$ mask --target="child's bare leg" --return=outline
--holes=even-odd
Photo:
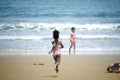
[[[58,71],[58,64],[57,57],[58,56],[54,55],[53,56],[55,63],[55,68],[57,74]]]
[[[60,65],[61,55],[57,55],[56,57],[57,59],[56,68],[56,72],[58,72],[59,71],[58,66]]]
[[[76,46],[74,43],[74,53],[75,55],[75,50]]]
[[[53,55],[53,57],[56,65],[57,62],[57,59],[55,55]]]
[[[69,49],[69,54],[71,54],[71,49],[73,45],[71,44],[70,48]]]

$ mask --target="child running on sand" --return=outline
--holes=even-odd
[[[69,54],[71,54],[71,49],[73,46],[74,52],[75,55],[75,50],[76,44],[75,46],[76,40],[76,36],[75,31],[76,31],[75,27],[73,27],[71,28],[70,41],[71,45],[69,49]]]
[[[54,29],[53,34],[54,41],[52,41],[52,44],[53,46],[50,52],[49,53],[49,54],[53,52],[53,57],[55,61],[55,66],[56,74],[59,70],[58,67],[60,63],[61,58],[61,54],[60,49],[64,47],[61,41],[59,41],[59,31],[55,30]]]

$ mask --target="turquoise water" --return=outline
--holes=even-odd
[[[9,0],[3,1],[5,0],[0,0],[0,22],[32,22],[49,23],[55,23],[59,22],[66,23],[119,23],[120,21],[120,1],[118,0],[57,0],[59,1],[53,0],[17,0]]]

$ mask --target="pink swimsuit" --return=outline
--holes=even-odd
[[[76,37],[75,33],[71,33],[70,38],[72,44],[74,44],[76,41]]]
[[[61,54],[60,50],[61,46],[62,45],[58,44],[55,43],[53,44],[55,48],[54,47],[53,55],[56,55]]]

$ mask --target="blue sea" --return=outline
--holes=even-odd
[[[49,54],[47,53],[51,48],[52,46],[51,41],[53,41],[52,35],[52,31],[56,29],[60,31],[60,39],[64,45],[64,49],[62,49],[63,53],[61,54],[67,53],[70,45],[70,43],[69,39],[71,31],[71,27],[76,27],[76,37],[77,35],[76,49],[79,53],[77,54],[83,54],[80,52],[91,51],[115,51],[120,52],[120,0],[0,0],[0,55],[10,55],[14,54],[10,51],[22,51],[25,53],[14,53],[15,55],[28,54],[26,53],[27,51],[34,52],[30,54]]]

